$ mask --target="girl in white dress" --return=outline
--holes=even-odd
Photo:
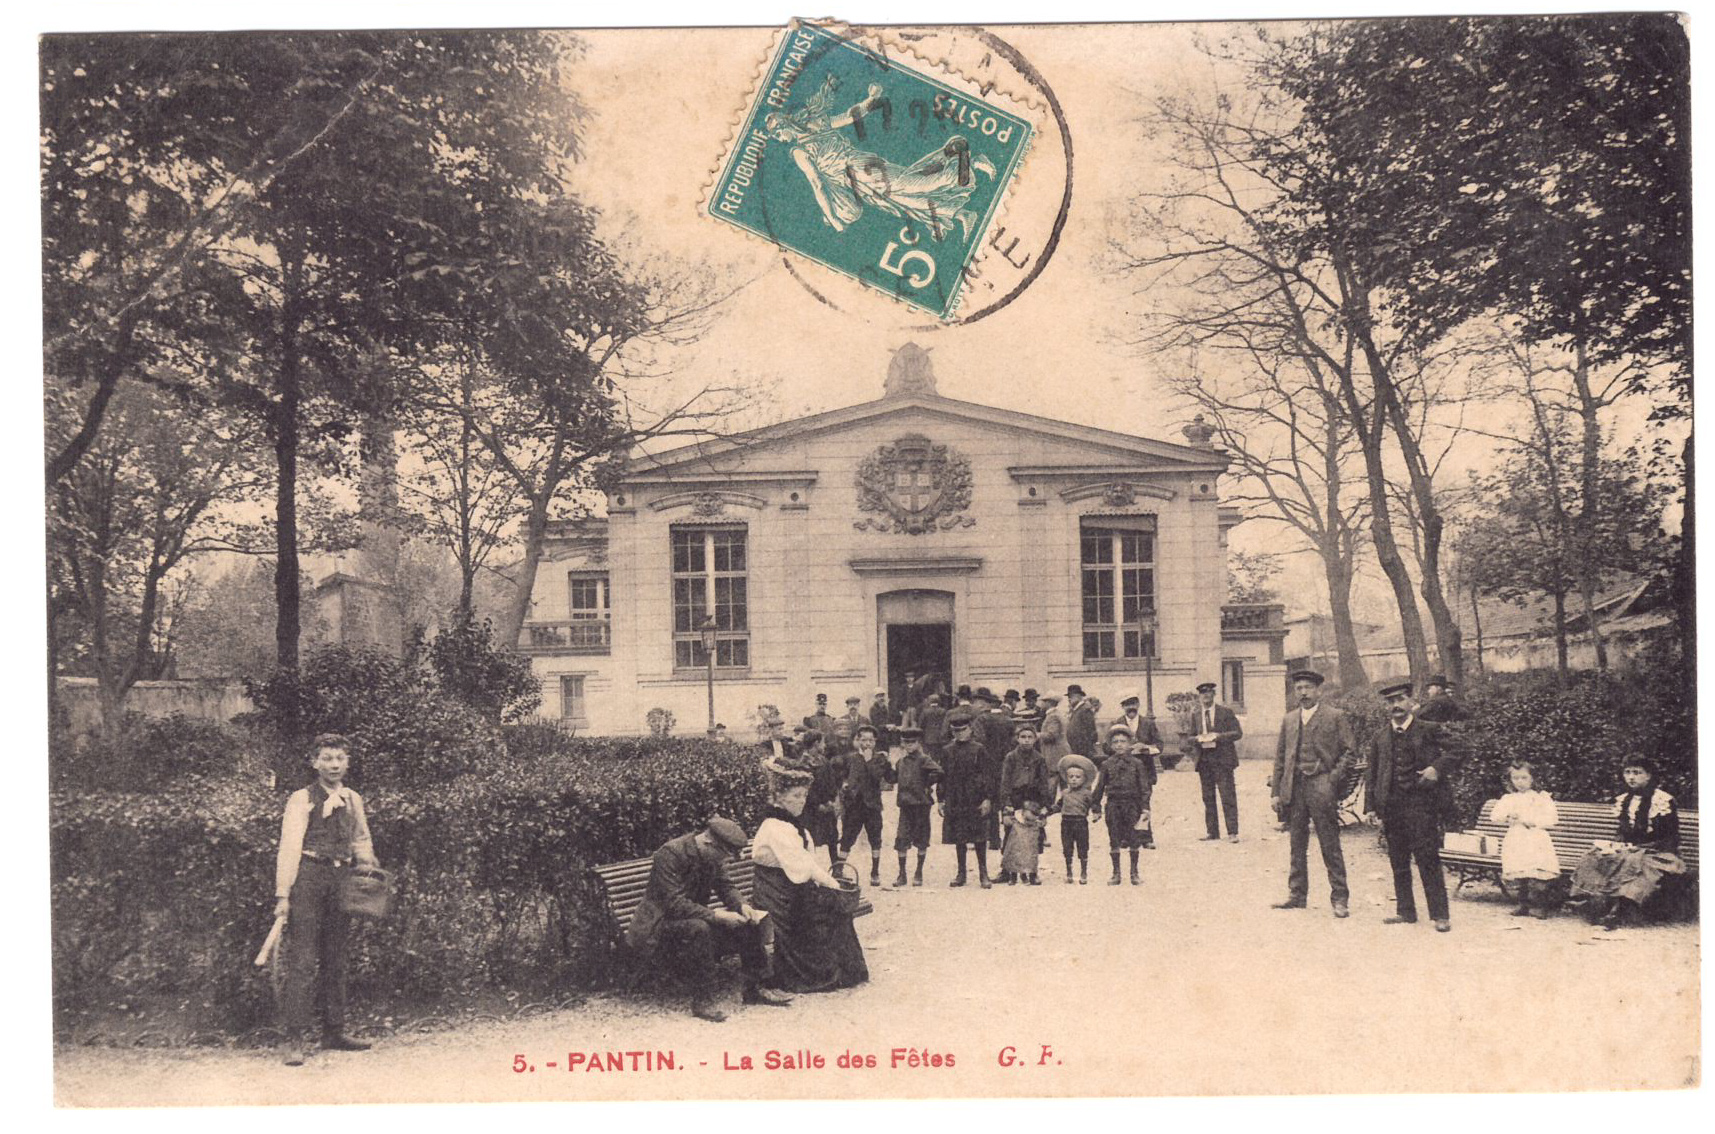
[[[1514,760],[1506,773],[1512,790],[1497,802],[1492,814],[1493,821],[1510,823],[1501,847],[1501,872],[1503,883],[1512,883],[1518,891],[1520,904],[1512,915],[1548,918],[1552,903],[1549,896],[1552,883],[1560,877],[1561,869],[1548,829],[1558,823],[1557,808],[1548,793],[1533,789],[1533,769],[1528,761]],[[1536,909],[1532,909],[1532,894],[1536,897]]]

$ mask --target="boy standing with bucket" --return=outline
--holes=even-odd
[[[371,1046],[344,1035],[347,916],[340,904],[340,888],[354,864],[374,868],[377,864],[361,795],[342,784],[349,766],[348,741],[337,733],[317,736],[310,762],[318,778],[309,786],[292,793],[286,804],[277,859],[275,918],[287,918],[285,941],[285,976],[281,1007],[286,1065],[303,1064],[305,1041],[311,1029],[312,1005],[320,1004],[323,1048],[358,1052]]]

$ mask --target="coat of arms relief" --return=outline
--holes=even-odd
[[[854,529],[913,535],[976,525],[976,519],[960,514],[972,503],[972,474],[969,460],[947,446],[935,444],[926,437],[912,433],[878,449],[860,463],[856,478],[859,511],[880,514],[855,521]]]

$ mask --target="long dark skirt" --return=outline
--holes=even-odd
[[[773,972],[765,984],[790,992],[815,992],[855,986],[870,979],[866,961],[851,917],[838,906],[838,895],[811,882],[795,885],[779,868],[756,865],[753,904],[769,912],[774,928]]]
[[[1626,846],[1614,853],[1588,852],[1574,871],[1571,890],[1572,897],[1598,896],[1624,898],[1641,905],[1656,893],[1667,876],[1683,874],[1687,870],[1683,860],[1671,852],[1649,850],[1639,846]]]

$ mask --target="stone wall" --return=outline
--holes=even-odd
[[[254,709],[240,682],[221,679],[141,681],[133,686],[125,702],[125,712],[154,717],[163,717],[180,714],[193,718],[224,722],[239,714]],[[101,716],[97,683],[94,678],[62,677],[58,679],[59,704],[74,736],[92,735],[100,731]]]

